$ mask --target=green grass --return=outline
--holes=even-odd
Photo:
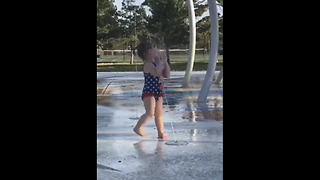
[[[108,55],[110,56],[104,56],[101,58],[97,58],[97,71],[100,72],[119,72],[142,71],[143,67],[143,63],[141,59],[137,56],[134,56],[134,64],[132,65],[129,64],[130,58],[129,56],[117,55],[113,55],[115,56]],[[170,68],[171,66],[171,71],[185,71],[187,66],[188,56],[188,54],[172,54],[174,55],[170,55],[171,63]],[[209,54],[196,54],[195,56],[195,60],[194,64],[193,71],[206,71],[209,60]],[[218,56],[217,62],[217,68],[221,67],[223,63],[223,56]]]
[[[108,55],[110,56],[104,56],[101,58],[97,58],[97,62],[100,63],[104,62],[115,63],[129,63],[130,59],[130,56],[114,55],[115,56]],[[188,60],[188,54],[172,54],[174,55],[170,55],[171,62],[187,62]],[[209,62],[209,54],[204,54],[206,55],[201,54],[197,54],[196,53],[194,62]],[[142,61],[138,56],[134,56],[134,63],[142,63]],[[222,62],[223,60],[223,56],[218,56],[218,62]]]
[[[143,64],[132,65],[128,64],[115,64],[111,65],[100,65],[97,67],[97,71],[100,72],[131,72],[140,71],[140,73],[143,69]],[[185,71],[187,67],[187,63],[185,62],[172,62],[170,66],[172,72],[173,71]],[[205,71],[207,70],[208,62],[195,62],[193,67],[193,71]],[[217,69],[219,69],[223,64],[222,62],[218,62],[217,65]]]

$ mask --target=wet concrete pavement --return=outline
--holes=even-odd
[[[207,103],[199,103],[196,102],[206,72],[192,72],[190,88],[181,88],[184,72],[171,72],[171,78],[165,80],[165,85],[166,99],[164,99],[164,113],[163,117],[165,132],[170,138],[167,140],[157,140],[157,132],[154,120],[150,120],[144,128],[149,137],[144,138],[135,134],[132,130],[138,119],[145,111],[141,97],[141,93],[143,85],[143,72],[102,72],[97,74],[97,90],[98,94],[97,101],[97,175],[98,179],[119,179],[132,180],[137,179],[141,180],[182,179],[217,179],[222,180],[223,164],[223,140],[222,142],[223,133],[222,129],[223,123],[223,101],[222,94],[223,84],[217,85],[213,84],[210,89]],[[175,142],[184,143],[184,145],[167,145]]]

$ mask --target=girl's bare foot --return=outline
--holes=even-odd
[[[162,133],[158,133],[158,138],[161,139],[168,139],[168,136],[166,134]]]
[[[144,130],[141,129],[143,128],[139,128],[139,129],[135,127],[133,130],[135,133],[143,137],[147,136],[147,135]]]

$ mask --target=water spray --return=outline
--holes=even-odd
[[[189,143],[185,141],[179,142],[177,140],[175,134],[175,132],[172,120],[171,118],[171,124],[172,130],[174,137],[174,141],[169,141],[164,144],[170,145],[174,145],[176,146],[181,145],[185,145]],[[165,90],[164,92],[164,88],[163,91],[165,95],[164,95],[167,107],[169,109],[168,101],[166,95]]]

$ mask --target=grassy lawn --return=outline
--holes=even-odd
[[[132,65],[129,64],[129,58],[128,56],[124,57],[119,55],[117,56],[106,56],[102,58],[97,58],[97,71],[100,72],[123,72],[138,71],[142,71],[143,67],[143,63],[136,55],[134,58],[134,64]],[[187,66],[188,55],[172,55],[170,56],[171,62],[171,71],[185,71],[185,70]],[[193,67],[193,71],[203,71],[207,70],[207,68],[209,60],[209,55],[196,55],[195,58],[195,62]],[[218,56],[217,70],[218,69],[223,65],[223,58],[222,56]]]
[[[97,58],[97,62],[100,63],[104,62],[115,63],[129,63],[130,59],[130,58],[128,55],[124,56],[120,55],[116,55],[112,56],[111,55],[107,56],[102,56],[102,58]],[[174,55],[170,55],[171,62],[187,62],[188,58],[188,55],[186,54],[176,54]],[[204,54],[206,55],[200,54],[196,54],[195,57],[195,62],[208,62],[209,60],[209,54]],[[142,61],[138,56],[134,56],[134,59],[133,59],[135,63],[142,63]],[[223,56],[218,56],[218,62],[222,62],[223,60]]]
[[[143,64],[139,63],[141,64],[132,64],[134,65],[126,64],[122,64],[104,65],[98,65],[97,70],[99,72],[123,72],[138,71],[142,71],[143,67]],[[170,64],[171,71],[185,71],[187,67],[187,63],[185,62],[174,62]],[[195,62],[193,67],[193,71],[205,71],[207,70],[208,62]],[[219,69],[223,64],[224,63],[217,63],[217,69]]]

